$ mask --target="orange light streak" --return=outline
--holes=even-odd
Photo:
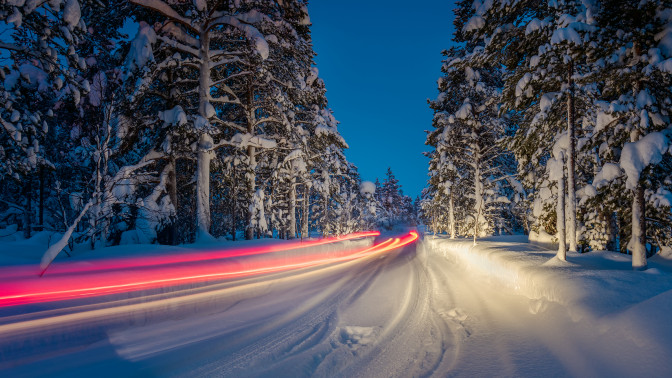
[[[341,251],[339,256],[326,257],[318,253],[289,257],[276,257],[272,255],[267,259],[248,262],[254,266],[240,269],[241,261],[230,261],[220,258],[214,260],[189,260],[191,264],[181,265],[175,264],[171,258],[167,264],[140,270],[129,271],[114,269],[78,272],[68,275],[58,275],[39,278],[32,276],[16,280],[4,280],[0,289],[0,307],[56,301],[89,297],[205,282],[217,280],[242,278],[262,274],[279,272],[313,267],[358,259],[377,254],[382,254],[409,244],[418,239],[418,232],[413,231],[400,238],[389,239],[366,248]],[[283,250],[283,244],[277,249],[271,246],[265,250],[272,252]],[[321,239],[317,245],[329,243]],[[96,282],[96,286],[91,286],[91,282]],[[131,265],[135,267],[144,265]]]

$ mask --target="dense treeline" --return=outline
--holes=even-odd
[[[445,51],[438,98],[429,104],[435,112],[434,130],[428,133],[427,144],[434,148],[430,153],[430,180],[423,199],[423,216],[435,231],[477,236],[519,229],[529,233],[554,235],[559,245],[558,256],[564,260],[566,251],[610,249],[632,254],[635,269],[646,269],[646,257],[672,244],[672,172],[670,165],[672,94],[672,1],[563,0],[545,1],[513,0],[463,0],[457,3],[454,40],[456,47]]]
[[[411,201],[402,195],[390,170],[382,193],[362,184],[356,167],[345,159],[347,144],[338,132],[336,120],[328,106],[325,87],[315,66],[306,0],[233,0],[57,0],[41,1],[7,0],[0,3],[0,19],[5,24],[0,45],[0,97],[3,105],[0,111],[0,223],[4,237],[13,233],[28,238],[37,231],[47,230],[65,233],[45,254],[45,265],[69,243],[88,243],[92,248],[127,243],[182,243],[213,238],[304,237],[310,234],[341,234],[413,218]],[[393,198],[394,205],[382,206],[383,198]]]

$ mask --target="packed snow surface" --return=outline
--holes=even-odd
[[[18,309],[0,309],[0,376],[53,376],[76,375],[114,376],[340,376],[344,377],[443,376],[592,376],[615,377],[638,376],[669,376],[672,372],[672,323],[667,321],[672,310],[672,263],[658,256],[649,259],[649,271],[632,272],[628,256],[607,252],[568,255],[568,263],[554,259],[554,253],[527,242],[526,237],[503,237],[481,240],[476,247],[471,240],[429,236],[423,242],[383,255],[304,271],[151,294],[141,298],[119,298],[116,302],[54,304]],[[26,251],[47,240],[44,234],[39,240],[3,242],[0,255],[5,263],[16,263],[17,248]],[[159,254],[167,250],[201,248],[195,247],[124,246],[101,250],[100,254]]]

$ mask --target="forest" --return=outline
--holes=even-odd
[[[343,151],[348,148],[326,99],[326,89],[315,63],[306,1],[236,0],[223,1],[143,0],[7,0],[0,2],[0,81],[0,125],[0,238],[29,238],[43,230],[63,235],[53,239],[42,263],[50,261],[62,250],[69,251],[76,245],[88,245],[91,249],[122,244],[149,243],[176,244],[218,239],[303,238],[312,235],[339,235],[355,231],[415,222],[414,202],[404,194],[390,169],[382,183],[361,182],[356,166],[347,160]]]
[[[456,3],[453,46],[445,51],[438,83],[439,96],[429,103],[434,112],[433,129],[428,132],[426,144],[430,146],[429,183],[423,194],[422,217],[435,232],[480,237],[497,233],[528,232],[531,239],[558,243],[558,257],[564,260],[566,251],[610,250],[631,254],[634,269],[647,269],[647,258],[672,244],[672,169],[670,116],[672,111],[672,3],[668,1],[555,0],[544,2],[528,0],[463,0]]]

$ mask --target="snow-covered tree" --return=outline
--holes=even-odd
[[[499,104],[502,81],[500,69],[482,65],[480,61],[481,56],[480,49],[470,53],[462,49],[454,48],[445,52],[446,57],[442,69],[444,75],[439,81],[439,97],[429,104],[435,110],[434,124],[435,130],[429,135],[426,143],[436,148],[430,155],[430,187],[434,201],[446,201],[448,205],[448,228],[452,238],[457,232],[455,214],[456,208],[467,217],[459,217],[469,224],[460,226],[475,238],[492,233],[504,225],[501,219],[501,203],[510,204],[514,197],[504,195],[504,186],[510,186],[507,181],[512,181],[509,170],[511,160],[507,158],[501,142],[505,136],[507,121],[500,116]]]
[[[0,3],[0,19],[3,23],[3,39],[0,43],[0,55],[5,59],[0,71],[0,78],[5,82],[0,88],[0,98],[3,104],[0,114],[0,124],[2,128],[0,152],[1,157],[0,174],[11,182],[12,191],[22,193],[11,197],[5,204],[10,211],[21,210],[23,217],[21,224],[25,237],[30,237],[34,222],[33,195],[35,190],[33,183],[39,174],[40,188],[39,228],[43,226],[43,204],[45,171],[52,171],[54,167],[48,154],[48,148],[45,144],[49,136],[50,123],[53,127],[53,111],[59,100],[79,101],[81,93],[88,90],[88,84],[78,73],[86,68],[86,61],[77,54],[75,47],[80,43],[86,30],[86,24],[81,18],[81,6],[78,0],[61,1],[4,1]]]
[[[550,151],[565,129],[567,134],[567,147],[560,158],[567,168],[561,171],[567,182],[567,218],[569,250],[577,251],[576,187],[577,171],[576,135],[577,123],[585,113],[576,110],[589,110],[587,105],[595,93],[595,85],[587,79],[591,67],[586,63],[589,55],[591,37],[596,31],[594,14],[598,10],[594,3],[577,0],[563,0],[550,2],[518,1],[461,2],[463,8],[461,22],[455,22],[459,29],[458,36],[473,44],[483,44],[485,59],[493,64],[502,63],[509,69],[503,94],[503,101],[506,107],[523,115],[511,146],[519,162],[521,177],[525,178],[528,189],[540,184],[528,181],[532,179],[543,181],[547,176],[546,162],[550,157]],[[563,200],[564,188],[558,188],[557,201]],[[558,206],[557,211],[565,212],[565,206]]]
[[[227,2],[201,1],[173,3],[160,0],[143,1],[129,0],[133,3],[150,11],[150,17],[156,20],[155,26],[141,24],[141,30],[146,36],[146,43],[137,45],[139,54],[127,63],[140,67],[155,58],[151,45],[155,43],[162,56],[142,79],[134,94],[146,94],[158,80],[168,80],[167,71],[176,66],[180,67],[174,78],[178,84],[171,89],[181,94],[180,109],[172,108],[173,123],[190,125],[182,136],[195,150],[197,166],[196,175],[196,215],[199,237],[209,235],[211,223],[210,214],[210,166],[215,146],[214,137],[221,137],[221,128],[226,127],[249,134],[249,128],[227,119],[221,115],[225,108],[232,105],[241,105],[245,102],[240,94],[231,88],[232,77],[245,75],[269,56],[268,43],[261,32],[252,24],[266,22],[264,14],[255,9],[239,9],[233,4]],[[251,136],[238,138],[236,142],[252,150],[258,145],[265,145],[265,140],[252,140]],[[251,108],[254,96],[248,88],[248,105],[246,111],[248,118],[256,118],[255,110]],[[233,61],[241,62],[245,69],[231,67]],[[250,164],[254,166],[254,152]]]
[[[669,219],[669,158],[670,137],[669,130],[672,101],[670,95],[672,80],[672,33],[669,28],[672,17],[672,1],[644,1],[636,3],[617,3],[603,0],[598,20],[601,31],[600,37],[596,42],[600,47],[593,64],[602,82],[600,101],[596,105],[592,145],[596,150],[597,173],[585,192],[586,198],[597,197],[587,203],[603,207],[602,201],[611,209],[619,212],[621,240],[630,242],[620,245],[631,252],[633,269],[647,269],[647,236],[652,237],[657,233],[649,228],[647,219],[655,220]],[[623,198],[624,188],[630,193],[629,198]],[[659,239],[659,243],[670,243]]]

